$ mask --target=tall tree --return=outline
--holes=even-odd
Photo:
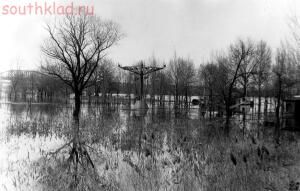
[[[42,47],[43,52],[47,58],[46,62],[42,67],[43,70],[49,74],[57,77],[72,88],[75,95],[75,105],[74,116],[78,117],[80,110],[80,104],[81,102],[80,97],[84,89],[91,86],[90,81],[93,74],[96,70],[101,60],[106,55],[105,52],[118,41],[120,40],[120,33],[119,26],[111,21],[102,21],[99,17],[93,16],[79,15],[81,16],[68,15],[58,23],[48,24],[46,28],[49,35],[49,38]]]
[[[68,15],[57,22],[51,24],[47,24],[46,27],[49,37],[42,46],[42,51],[46,57],[46,61],[42,66],[43,71],[58,78],[71,88],[75,95],[75,108],[73,114],[75,125],[74,137],[72,141],[73,147],[70,157],[77,156],[82,153],[84,149],[79,139],[79,116],[80,112],[81,96],[84,89],[91,86],[92,84],[90,79],[96,70],[100,62],[105,56],[107,50],[118,42],[121,36],[119,26],[115,23],[111,21],[105,21],[96,16],[89,16],[83,14],[79,15]]]
[[[185,105],[187,108],[188,104],[188,98],[190,95],[191,87],[195,82],[195,76],[196,76],[194,63],[189,59],[183,59],[182,62],[182,75],[181,80],[183,83],[183,91],[185,98]]]
[[[273,65],[274,83],[274,87],[276,100],[275,117],[276,115],[275,134],[275,140],[277,144],[279,143],[280,133],[281,123],[281,119],[282,103],[282,99],[286,96],[285,94],[285,90],[290,87],[291,87],[296,84],[297,80],[297,74],[296,63],[295,61],[289,52],[287,48],[287,47],[282,44],[280,48],[277,49],[275,60],[276,61],[274,67]]]
[[[209,62],[204,65],[202,65],[199,69],[199,77],[201,82],[202,80],[205,90],[205,95],[208,95],[209,116],[211,120],[212,114],[214,103],[214,96],[217,92],[217,77],[216,72],[218,71],[218,67],[215,63],[211,62]]]
[[[147,92],[151,94],[150,95],[152,103],[154,103],[155,99],[155,95],[157,95],[158,91],[157,92],[158,82],[158,73],[157,72],[151,73],[148,79],[148,83],[150,80],[150,90]],[[158,65],[158,61],[153,55],[149,60],[149,66],[153,67],[157,67]]]
[[[93,84],[96,97],[98,97],[99,93],[101,92],[103,98],[105,103],[107,100],[107,94],[112,92],[114,85],[114,68],[113,68],[115,64],[110,60],[106,59],[103,59],[100,63],[98,67],[95,71],[91,78],[92,84]]]
[[[249,86],[252,82],[253,76],[257,66],[257,64],[254,60],[255,47],[253,42],[249,39],[245,41],[241,41],[242,44],[241,45],[246,47],[247,51],[246,55],[245,53],[244,56],[243,60],[241,63],[240,68],[238,72],[239,77],[238,80],[239,83],[242,87],[242,96],[244,99],[247,95],[247,91]],[[239,50],[234,50],[235,52]],[[238,47],[236,48],[240,48],[242,47]]]
[[[230,126],[230,119],[232,115],[232,111],[231,107],[233,103],[233,94],[236,87],[238,81],[244,73],[240,72],[243,64],[246,62],[250,55],[252,55],[253,49],[252,44],[248,43],[243,40],[239,39],[234,44],[230,45],[229,52],[228,56],[221,56],[217,59],[218,67],[219,88],[221,92],[221,95],[223,95],[223,99],[225,103],[226,118],[225,125],[225,130],[228,134]]]
[[[258,120],[260,120],[261,109],[261,105],[262,89],[268,79],[269,79],[271,66],[271,49],[267,44],[265,41],[261,41],[256,45],[255,54],[255,58],[256,66],[253,77],[256,88],[257,86],[258,94]]]
[[[168,75],[172,84],[174,88],[173,92],[174,96],[175,99],[173,100],[175,101],[174,105],[176,109],[178,107],[179,97],[180,79],[181,71],[179,59],[176,55],[175,53],[173,59],[170,60],[168,67]]]

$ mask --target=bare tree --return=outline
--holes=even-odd
[[[216,72],[218,71],[218,67],[215,63],[211,62],[209,62],[204,65],[202,65],[199,69],[199,77],[201,82],[202,80],[205,90],[205,95],[208,95],[208,100],[209,114],[210,120],[212,117],[212,113],[214,105],[214,95],[217,94],[217,77]]]
[[[230,46],[229,52],[229,56],[220,56],[217,58],[218,70],[218,76],[219,88],[223,97],[225,104],[226,117],[225,126],[225,130],[228,134],[230,125],[230,119],[232,115],[232,111],[231,107],[233,103],[233,97],[234,89],[236,88],[238,80],[244,73],[240,72],[243,64],[246,62],[250,55],[252,55],[253,49],[252,45],[243,41],[243,40],[239,39],[238,41]]]
[[[100,62],[105,56],[107,50],[119,41],[121,36],[119,26],[115,23],[111,21],[105,21],[96,16],[78,15],[67,15],[57,23],[47,24],[46,29],[49,35],[49,37],[42,46],[42,51],[46,57],[46,61],[42,66],[43,71],[58,78],[71,88],[75,95],[75,108],[73,114],[75,125],[75,131],[73,141],[69,142],[74,144],[70,157],[77,156],[79,152],[83,156],[87,156],[88,161],[93,165],[89,157],[86,152],[82,153],[85,150],[79,140],[79,119],[82,90],[91,86],[91,78],[98,66]]]
[[[24,81],[24,77],[21,71],[20,73],[19,70],[21,70],[20,64],[20,58],[17,58],[16,63],[15,70],[10,70],[8,73],[9,79],[10,77],[10,83],[11,81],[9,88],[9,97],[10,101],[17,101],[18,95],[20,92],[22,88],[23,83],[26,81]]]
[[[292,37],[293,37],[291,41],[290,42],[289,47],[293,53],[295,57],[294,57],[298,62],[299,64],[300,58],[300,22],[297,16],[295,16],[290,18],[289,26],[291,30]]]
[[[114,68],[113,68],[115,64],[110,60],[108,59],[103,59],[96,70],[95,71],[91,78],[91,82],[92,82],[94,88],[94,92],[97,98],[100,92],[102,96],[102,97],[105,103],[107,100],[107,94],[112,92],[114,84]]]
[[[265,41],[261,41],[256,45],[255,56],[256,67],[255,69],[253,79],[258,91],[258,120],[260,120],[261,109],[261,105],[262,89],[266,83],[267,80],[269,79],[271,66],[271,49],[267,44]]]
[[[38,79],[34,79],[37,81],[35,89],[37,90],[38,96],[38,100],[43,101],[52,101],[54,97],[59,97],[60,99],[62,95],[66,99],[69,94],[69,92],[71,92],[69,87],[60,80],[58,78],[54,78],[51,76],[45,75],[41,75],[41,74],[35,77]]]
[[[75,106],[74,115],[75,117],[79,115],[81,102],[80,97],[84,89],[91,86],[90,79],[97,68],[100,62],[105,55],[106,50],[113,46],[116,42],[120,40],[120,33],[118,25],[110,21],[104,21],[97,17],[82,15],[78,16],[68,15],[57,24],[52,25],[48,24],[46,29],[50,37],[49,38],[42,47],[43,52],[47,58],[46,62],[42,67],[43,70],[49,74],[57,77],[72,88],[75,95]]]
[[[156,72],[149,74],[148,81],[146,82],[150,82],[150,91],[149,91],[151,99],[152,104],[154,103],[155,99],[155,95],[157,95],[157,88],[156,90],[158,79],[158,73]],[[157,67],[158,66],[158,62],[156,58],[153,55],[149,60],[149,66],[153,67]]]
[[[164,96],[170,94],[170,80],[167,76],[167,75],[166,71],[159,71],[158,74],[159,83],[159,87],[158,90],[157,90],[160,97],[160,103],[161,105],[164,104],[165,98]],[[165,65],[164,63],[163,65]]]
[[[9,92],[9,96],[10,100],[17,101],[19,93],[20,93],[24,82],[24,77],[21,72],[15,72],[15,74],[10,76],[10,80],[11,84],[10,82]]]
[[[239,76],[238,81],[239,83],[242,87],[242,96],[244,99],[247,95],[247,90],[252,81],[255,70],[257,66],[257,64],[254,60],[254,56],[255,50],[254,43],[249,39],[245,41],[240,40],[241,44],[241,45],[246,47],[247,51],[247,53],[245,54],[238,73]]]
[[[277,49],[277,51],[275,60],[276,62],[273,68],[274,80],[274,85],[276,101],[275,118],[276,116],[275,135],[275,140],[277,144],[279,143],[280,133],[281,121],[281,117],[280,112],[282,109],[282,100],[285,96],[285,90],[290,87],[291,87],[297,82],[296,77],[297,73],[296,72],[296,63],[286,47],[282,44],[280,48]]]
[[[196,79],[195,78],[196,76],[194,63],[189,59],[183,59],[181,63],[182,63],[182,71],[181,80],[183,83],[183,93],[185,97],[185,105],[187,108],[188,104],[188,97],[190,96],[191,86],[195,83]]]
[[[179,59],[177,57],[175,53],[174,56],[172,60],[170,60],[168,67],[168,75],[171,80],[172,84],[174,87],[174,94],[175,108],[179,107],[178,106],[179,96],[180,78],[181,72]]]
[[[176,54],[175,54],[173,59],[170,60],[168,68],[168,72],[167,72],[171,82],[174,89],[173,93],[175,98],[175,108],[177,108],[180,101],[185,97],[185,102],[187,107],[188,100],[188,96],[190,95],[190,88],[192,84],[196,82],[195,78],[196,74],[195,71],[195,67],[192,61],[188,59],[180,58],[182,57],[177,57]]]
[[[135,78],[134,74],[130,73],[128,75],[127,73],[126,83],[127,81],[126,85],[127,95],[129,99],[129,105],[131,102],[131,94],[135,91],[137,90],[135,83]],[[135,94],[138,94],[136,91]]]
[[[287,43],[286,44],[289,51],[290,58],[291,56],[295,62],[296,60],[296,64],[297,64],[299,68],[300,58],[300,23],[299,19],[295,14],[294,16],[290,18],[289,27],[290,25],[291,33],[293,38]],[[299,93],[299,85],[298,83],[297,93]],[[297,80],[300,80],[300,75],[298,75]]]

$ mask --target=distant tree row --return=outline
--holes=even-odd
[[[31,71],[30,75],[26,75],[21,71],[17,72],[15,74],[10,77],[10,85],[7,90],[7,96],[9,100],[14,102],[18,101],[39,102],[49,102],[56,101],[64,97],[69,94],[70,90],[58,79],[53,78],[50,76],[45,75],[35,71]]]
[[[219,103],[225,103],[225,111],[230,114],[229,108],[237,97],[257,96],[259,101],[258,107],[261,108],[261,97],[275,97],[275,88],[280,88],[285,91],[285,96],[297,93],[297,82],[297,62],[295,56],[291,50],[285,45],[278,49],[276,54],[272,55],[271,49],[265,41],[254,42],[248,39],[243,41],[241,39],[230,45],[227,52],[215,54],[211,60],[205,63],[201,63],[198,70],[191,59],[180,57],[175,54],[168,62],[162,62],[154,57],[144,61],[149,66],[159,66],[164,64],[168,65],[166,69],[153,73],[146,77],[145,84],[145,91],[152,101],[156,101],[165,102],[168,95],[168,100],[173,100],[176,106],[181,104],[189,105],[191,95],[198,96],[205,96],[207,103],[207,107],[210,112],[215,110]],[[135,75],[126,72],[118,68],[116,63],[108,59],[103,59],[95,70],[90,79],[90,86],[85,90],[88,96],[93,96],[98,97],[101,95],[104,100],[112,94],[139,94],[139,90],[140,82]],[[52,97],[55,95],[63,95],[68,96],[72,92],[62,83],[60,79],[55,77],[36,73],[26,77],[21,74],[12,76],[9,94],[10,99],[15,100],[19,99],[21,94],[30,93],[31,90],[38,94],[41,101]]]
[[[290,48],[288,44],[282,44],[273,55],[270,47],[264,41],[254,42],[250,39],[244,40],[241,39],[230,45],[228,52],[216,55],[213,60],[201,65],[199,71],[199,75],[201,83],[205,89],[208,97],[208,103],[209,111],[212,112],[218,103],[224,103],[226,115],[226,128],[228,131],[230,119],[232,115],[232,109],[230,108],[238,98],[244,98],[254,96],[258,98],[258,117],[260,118],[262,97],[271,97],[276,98],[276,112],[277,120],[281,119],[279,117],[282,105],[282,100],[298,93],[299,92],[298,85],[299,67],[297,64],[297,59],[295,56],[295,52]],[[276,123],[280,125],[279,121]]]
[[[296,19],[293,23],[293,43],[283,43],[274,53],[265,41],[256,41],[249,39],[240,39],[229,45],[228,49],[215,53],[209,61],[202,63],[197,63],[198,69],[190,58],[179,57],[176,53],[169,61],[161,61],[154,57],[141,61],[148,66],[156,66],[167,65],[167,68],[145,76],[145,93],[152,103],[159,101],[162,105],[167,101],[173,101],[175,108],[184,107],[189,107],[193,95],[197,95],[202,109],[209,112],[211,118],[216,111],[225,112],[226,116],[225,129],[229,130],[230,119],[233,113],[232,107],[239,98],[258,97],[258,119],[261,115],[262,97],[269,97],[276,98],[276,108],[277,124],[279,124],[282,100],[299,93],[299,67],[298,63],[300,56],[299,42],[300,26]],[[30,92],[42,101],[61,96],[69,97],[70,93],[75,94],[76,112],[79,113],[82,96],[87,96],[89,100],[101,100],[108,103],[113,94],[127,94],[129,101],[132,94],[138,95],[140,90],[140,81],[136,75],[121,70],[116,63],[106,57],[106,50],[118,42],[122,36],[118,25],[111,21],[104,21],[97,17],[81,16],[67,16],[59,22],[47,25],[47,30],[49,37],[42,46],[42,50],[46,57],[40,71],[47,75],[36,75],[28,76],[16,75],[12,78],[9,93],[10,99],[15,100],[26,97]]]

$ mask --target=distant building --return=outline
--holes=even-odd
[[[284,109],[283,107],[284,115],[284,128],[288,130],[294,130],[299,131],[300,129],[300,95],[296,95],[289,99],[284,100]]]
[[[300,117],[300,95],[297,95],[289,99],[284,100],[285,106],[285,110],[284,108],[285,113],[293,115],[295,117]]]

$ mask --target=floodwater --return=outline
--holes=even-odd
[[[235,189],[237,185],[230,183],[236,179],[240,181],[245,180],[235,176],[235,172],[231,172],[227,164],[229,159],[222,144],[218,142],[217,146],[206,145],[203,143],[212,142],[217,136],[218,130],[206,130],[214,123],[219,121],[222,125],[222,119],[216,119],[212,122],[202,116],[198,106],[193,106],[188,109],[183,109],[175,112],[167,103],[164,107],[158,105],[145,111],[132,110],[128,105],[91,105],[83,104],[80,122],[80,137],[89,147],[90,156],[94,162],[96,171],[102,181],[97,180],[93,188],[87,187],[87,190],[98,190],[103,187],[108,188],[102,190],[197,190],[207,190],[207,184],[214,184],[218,189],[218,185],[208,178],[213,175],[219,177],[212,169],[215,164],[212,160],[223,160],[224,170],[233,175],[226,179],[218,181]],[[61,152],[60,157],[55,156],[50,160],[46,160],[49,153],[56,151],[71,139],[73,134],[72,115],[73,108],[72,104],[53,104],[41,103],[37,104],[19,103],[0,103],[0,190],[73,190],[72,183],[64,185],[66,181],[62,178],[57,178],[59,175],[57,163],[67,158],[68,148]],[[253,123],[247,123],[247,130],[252,132]],[[88,184],[85,178],[82,184]],[[247,180],[244,186],[251,183]],[[248,119],[254,118],[250,114]],[[241,119],[237,116],[236,121]],[[250,109],[248,113],[254,112]],[[206,175],[200,176],[201,173]]]
[[[38,181],[42,175],[38,173],[32,173],[32,171],[38,171],[32,165],[49,152],[54,151],[71,139],[72,133],[72,114],[73,108],[72,104],[56,104],[40,103],[36,104],[20,103],[0,103],[0,110],[0,190],[6,190],[31,189],[35,186],[39,189]],[[103,146],[114,147],[122,152],[131,151],[138,153],[145,151],[145,142],[153,144],[146,150],[152,153],[152,148],[162,148],[162,147],[168,136],[186,138],[192,135],[193,131],[189,131],[190,123],[198,123],[199,116],[199,109],[195,107],[179,112],[174,112],[169,106],[151,108],[145,111],[131,110],[128,105],[91,105],[83,104],[80,122],[81,132],[85,140],[92,145],[97,143]],[[178,122],[178,128],[171,129],[170,125]]]

